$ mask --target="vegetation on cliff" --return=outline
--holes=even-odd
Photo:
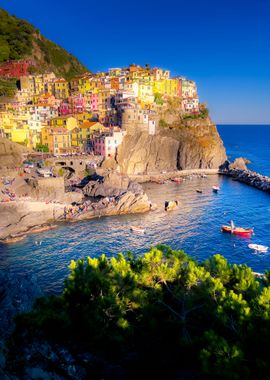
[[[30,58],[33,62],[32,72],[42,73],[46,71],[53,71],[57,75],[69,79],[78,74],[84,73],[87,69],[72,55],[56,44],[42,36],[36,28],[27,22],[10,15],[4,10],[0,8],[0,63],[11,60],[25,59]]]
[[[25,346],[38,341],[67,347],[75,358],[88,352],[89,360],[85,360],[82,365],[86,368],[88,378],[112,378],[105,374],[108,363],[122,370],[115,378],[152,378],[173,379],[177,378],[194,379],[251,379],[255,378],[270,379],[270,366],[268,358],[270,333],[270,274],[261,280],[256,279],[251,270],[245,265],[230,265],[222,255],[215,255],[200,265],[182,251],[175,251],[166,246],[158,246],[142,256],[135,258],[130,252],[126,255],[120,254],[109,259],[103,255],[97,258],[89,258],[70,262],[71,274],[65,282],[65,287],[62,295],[40,298],[31,312],[17,317],[17,326],[11,345],[9,364],[13,369],[21,370],[29,357],[23,357]],[[37,363],[39,355],[34,357]]]
[[[14,78],[0,78],[0,96],[2,96],[13,97],[17,90],[16,79]]]

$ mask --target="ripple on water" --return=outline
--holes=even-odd
[[[150,213],[102,218],[70,224],[62,225],[57,229],[34,235],[29,235],[24,241],[8,246],[0,245],[1,254],[0,269],[10,269],[13,273],[31,272],[36,273],[40,284],[46,292],[59,292],[63,285],[63,278],[69,274],[68,266],[71,260],[91,256],[96,256],[102,253],[109,255],[130,250],[137,254],[147,251],[149,247],[161,243],[169,244],[175,249],[183,249],[195,258],[202,261],[211,255],[217,253],[223,254],[230,262],[247,263],[256,271],[260,272],[270,267],[270,254],[256,254],[248,248],[249,239],[243,239],[220,232],[220,226],[233,219],[238,226],[254,226],[256,235],[250,240],[255,243],[266,245],[270,247],[270,218],[269,195],[242,184],[235,182],[230,179],[216,176],[210,176],[206,179],[194,179],[178,184],[169,183],[164,185],[150,184],[145,185],[146,191],[153,203],[157,204],[158,210]],[[181,203],[179,208],[171,212],[164,212],[164,200],[177,200]],[[145,235],[139,235],[130,231],[130,225],[142,225],[145,229]],[[211,187],[217,183],[221,186],[221,191],[217,194],[213,193]],[[198,194],[195,189],[201,189],[204,193]]]

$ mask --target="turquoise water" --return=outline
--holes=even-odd
[[[182,249],[200,261],[215,253],[222,253],[230,262],[246,263],[256,271],[260,272],[270,268],[270,253],[262,254],[255,254],[247,247],[250,242],[270,246],[270,195],[224,177],[210,176],[208,178],[187,180],[179,185],[171,183],[162,185],[152,184],[146,184],[145,189],[151,200],[158,205],[157,211],[145,214],[110,217],[64,225],[55,230],[29,236],[23,241],[13,245],[0,245],[0,270],[9,270],[14,273],[35,273],[43,290],[48,293],[59,292],[63,285],[63,278],[69,274],[68,266],[71,260],[87,256],[96,256],[102,253],[112,255],[120,251],[124,252],[131,250],[137,254],[146,252],[149,247],[161,243],[166,243],[177,249]],[[267,174],[269,158],[269,146],[265,142],[265,138],[256,140],[261,131],[259,127],[247,128],[245,133],[251,133],[249,146],[246,139],[241,139],[241,132],[237,133],[239,127],[234,127],[235,142],[230,131],[231,126],[221,126],[220,131],[225,143],[228,147],[228,154],[237,156],[239,152],[253,161],[254,168]],[[220,232],[220,226],[227,223],[232,218],[237,226],[254,227],[256,235],[249,239],[241,238]],[[164,212],[164,200],[179,199],[180,207],[176,210],[169,213]],[[141,225],[145,227],[145,234],[140,236],[129,231],[130,225]],[[212,193],[211,186],[217,183],[221,186],[221,190],[218,194]],[[202,195],[196,192],[197,188],[203,189]],[[253,150],[253,144],[257,145],[257,149]],[[264,152],[262,147],[267,147]]]

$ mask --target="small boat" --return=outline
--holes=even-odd
[[[130,230],[137,233],[144,234],[145,232],[144,228],[140,226],[132,226],[131,225]]]
[[[197,194],[198,193],[202,193],[202,190],[198,189],[196,189]]]
[[[182,182],[182,178],[178,177],[174,177],[176,178],[172,178],[172,181],[177,183],[181,183]]]
[[[237,227],[233,228],[230,226],[223,225],[221,228],[222,232],[225,232],[240,236],[246,237],[250,237],[253,233],[253,229],[251,228],[247,228]]]
[[[220,190],[220,187],[216,185],[212,186],[212,188],[213,192],[217,192],[216,193]]]
[[[268,247],[266,246],[255,244],[249,244],[248,247],[253,250],[257,252],[267,253],[266,252],[268,251]]]

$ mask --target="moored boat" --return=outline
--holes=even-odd
[[[220,190],[220,187],[216,185],[212,186],[212,188],[213,192],[217,192],[216,193]]]
[[[145,232],[144,228],[140,226],[131,226],[130,229],[132,231],[138,233],[144,234]]]
[[[230,233],[236,235],[247,237],[250,237],[253,233],[253,229],[251,228],[246,228],[238,227],[232,228],[231,226],[223,225],[221,228],[222,232],[225,232]]]
[[[249,244],[248,247],[253,250],[257,252],[267,253],[266,252],[268,251],[268,247],[266,246],[255,244]]]
[[[174,177],[176,178],[172,178],[172,181],[177,183],[181,183],[182,182],[182,178],[178,177]]]

